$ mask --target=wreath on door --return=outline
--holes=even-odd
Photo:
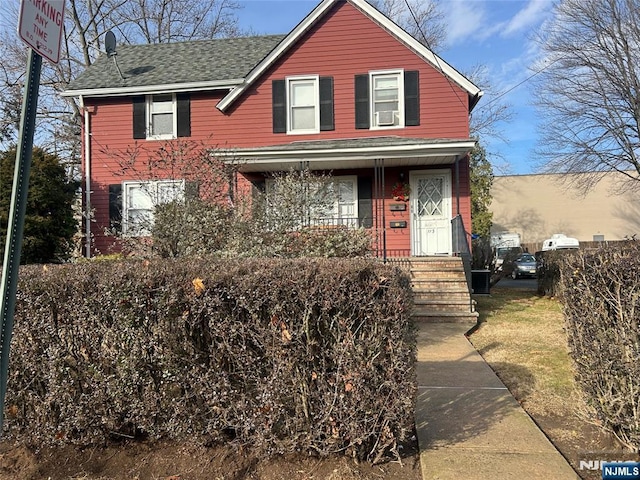
[[[398,182],[393,186],[391,194],[394,200],[399,201],[408,201],[410,193],[410,187],[408,183],[402,183]]]

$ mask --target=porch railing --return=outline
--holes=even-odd
[[[329,232],[335,229],[356,229],[361,228],[365,229],[370,233],[372,241],[372,255],[385,261],[389,258],[396,259],[411,257],[411,251],[409,248],[405,249],[391,249],[387,247],[384,237],[385,234],[383,222],[376,222],[372,221],[371,217],[344,217],[336,217],[304,218],[300,225],[301,228],[315,228]]]
[[[451,220],[452,228],[452,236],[453,254],[462,258],[468,288],[470,293],[472,293],[472,256],[468,241],[469,237],[468,233],[466,231],[461,215],[458,215]]]

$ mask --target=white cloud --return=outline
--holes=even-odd
[[[447,39],[447,43],[450,45],[461,43],[471,37],[477,36],[479,31],[486,27],[487,15],[484,7],[484,3],[455,0],[445,3],[446,7]]]
[[[502,30],[502,36],[508,36],[531,28],[537,26],[548,13],[550,9],[551,3],[547,0],[530,0],[525,7],[518,11],[519,12],[508,21]]]

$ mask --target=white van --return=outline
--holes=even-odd
[[[544,241],[542,247],[542,251],[556,250],[565,249],[579,249],[579,242],[576,238],[568,237],[563,234],[553,234],[550,238]]]

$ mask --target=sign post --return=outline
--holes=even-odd
[[[28,58],[26,86],[24,92],[11,201],[0,288],[0,319],[2,323],[0,333],[0,436],[4,419],[4,405],[7,388],[9,357],[15,309],[18,278],[27,201],[29,178],[32,157],[33,141],[42,62],[42,56],[56,64],[59,60],[64,8],[64,0],[23,0],[21,4],[19,31],[20,37],[30,46]]]

